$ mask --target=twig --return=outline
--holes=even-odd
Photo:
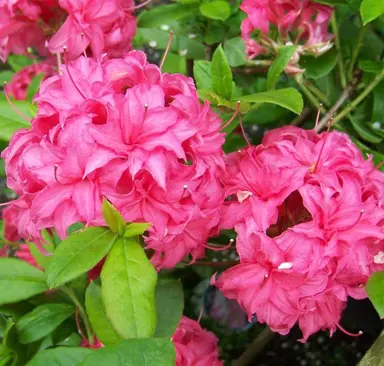
[[[322,102],[325,106],[330,106],[331,103],[329,99],[325,93],[324,93],[308,80],[304,79],[303,82],[306,87],[310,90],[312,94],[316,96],[318,100]]]
[[[331,20],[332,30],[335,36],[335,42],[336,48],[339,53],[338,62],[339,67],[340,77],[341,84],[344,90],[347,86],[347,83],[344,64],[342,56],[339,32],[336,16],[336,12],[334,12]]]
[[[290,124],[290,125],[295,126],[299,126],[303,124],[311,114],[312,113],[312,109],[308,107],[304,109],[301,114],[294,119]]]
[[[238,359],[234,361],[233,366],[240,366],[255,365],[254,359],[258,353],[260,353],[273,338],[276,335],[267,327],[261,332],[245,350]]]
[[[340,108],[344,103],[350,96],[354,89],[354,87],[351,83],[344,91],[338,100],[335,104],[326,114],[320,121],[316,128],[316,132],[319,132],[326,127],[329,121]]]

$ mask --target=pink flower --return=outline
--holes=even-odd
[[[48,47],[52,53],[62,53],[64,45],[68,50],[68,55],[70,59],[76,59],[89,45],[92,51],[92,55],[97,58],[101,56],[103,52],[107,52],[111,57],[116,57],[120,56],[131,49],[131,42],[136,30],[136,19],[128,9],[132,8],[134,4],[132,0],[88,0],[80,2],[72,0],[59,0],[59,6],[69,14],[65,22],[49,42]]]
[[[21,236],[37,238],[40,230],[53,227],[63,239],[70,224],[81,222],[87,225],[104,225],[100,210],[102,198],[107,197],[128,221],[150,222],[152,225],[146,238],[147,246],[154,251],[153,261],[157,266],[170,268],[190,254],[193,259],[203,257],[208,236],[217,234],[223,197],[222,182],[226,177],[222,148],[224,137],[220,131],[221,121],[211,110],[208,104],[200,105],[192,79],[179,75],[162,74],[157,66],[148,64],[143,53],[134,51],[121,58],[100,63],[90,58],[81,57],[72,64],[62,66],[62,76],[54,76],[44,81],[35,100],[38,106],[37,116],[32,120],[32,129],[17,132],[4,153],[9,186],[22,197],[31,197],[27,211],[31,224],[17,230]]]
[[[90,343],[88,339],[84,338],[81,343],[80,346],[81,347],[93,349],[97,349],[105,347],[104,346],[96,336],[94,336],[94,341],[92,345]]]
[[[40,63],[36,64],[33,64],[22,69],[13,75],[11,82],[7,85],[7,91],[17,100],[25,100],[27,96],[27,91],[28,87],[32,81],[37,75],[42,74],[44,79],[48,78],[56,73],[53,66],[46,63]]]
[[[213,333],[202,329],[198,322],[184,316],[183,316],[179,325],[172,337],[172,340],[176,349],[176,366],[219,366],[223,365],[223,362],[219,360],[219,353],[217,347],[218,339]]]

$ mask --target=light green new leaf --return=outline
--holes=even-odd
[[[107,316],[112,325],[123,338],[134,338],[151,337],[155,331],[156,323],[155,294],[155,288],[157,280],[157,275],[156,271],[148,259],[143,249],[134,238],[123,238],[119,237],[107,257],[101,273],[102,289],[102,296]]]
[[[240,37],[236,37],[226,40],[224,43],[224,51],[227,57],[230,66],[235,67],[241,66],[245,64],[246,58],[245,49],[245,45],[243,39]]]
[[[149,223],[131,223],[126,226],[125,229],[123,236],[128,238],[129,237],[136,237],[136,236],[144,234],[144,232],[152,225]]]
[[[360,8],[361,14],[364,24],[366,24],[372,21],[377,18],[383,14],[384,14],[384,1],[380,0],[363,0],[363,1]]]
[[[146,339],[136,339],[122,340],[118,345],[98,349],[88,356],[79,366],[104,366],[108,365],[119,366],[175,366],[175,350],[172,342],[170,339],[158,338],[148,338]]]
[[[48,290],[45,273],[39,270],[23,261],[12,258],[0,258],[0,305],[17,302],[24,300]]]
[[[221,45],[219,45],[213,55],[211,67],[212,81],[212,88],[215,93],[224,98],[231,101],[232,95],[232,72],[225,54]]]
[[[102,213],[105,220],[107,224],[112,231],[116,233],[123,234],[125,226],[125,222],[123,218],[119,212],[108,200],[104,198],[103,200],[102,207]]]
[[[383,271],[379,272],[374,272],[368,281],[366,285],[366,290],[369,297],[380,317],[384,319],[384,272]]]
[[[200,60],[202,61],[195,61],[194,63],[193,72],[195,81],[198,89],[211,89],[212,87],[211,63],[212,62]]]
[[[75,309],[72,305],[66,304],[44,304],[37,307],[31,312],[20,318],[16,325],[20,342],[24,344],[31,343],[45,337],[52,332],[62,323],[74,313]]]
[[[47,281],[50,288],[58,287],[72,280],[93,268],[109,251],[117,237],[117,234],[112,232],[109,228],[101,227],[90,227],[82,231],[74,233],[62,241],[55,251],[52,259],[47,269]]]
[[[31,253],[36,262],[41,268],[46,269],[52,257],[49,255],[44,255],[38,248],[35,243],[29,242],[28,241],[28,246]]]
[[[279,49],[277,57],[269,68],[267,76],[267,89],[270,90],[274,89],[277,81],[279,77],[283,72],[289,63],[296,49],[296,47],[292,45],[288,45],[283,47]]]
[[[301,114],[303,107],[303,99],[300,93],[296,89],[292,88],[281,89],[272,91],[264,92],[243,96],[238,98],[241,102],[242,101],[253,103],[270,103],[278,105],[292,111],[297,114]]]
[[[106,315],[104,304],[102,299],[101,290],[100,286],[95,283],[96,282],[91,282],[88,287],[86,291],[85,297],[85,301],[86,311],[93,330],[96,334],[97,338],[105,345],[112,345],[118,343],[122,339],[117,333],[115,329],[114,329]]]
[[[49,349],[42,352],[37,353],[27,364],[27,366],[48,366],[52,365],[59,366],[76,366],[81,364],[86,358],[88,356],[94,352],[90,349],[82,347],[56,347],[58,348]]]
[[[156,287],[156,294],[155,294],[157,318],[157,325],[154,337],[171,337],[175,331],[182,317],[184,306],[184,298],[183,289],[180,281],[174,280],[160,280]]]
[[[228,2],[220,0],[216,0],[216,1],[207,2],[203,2],[200,6],[200,12],[206,17],[212,19],[225,21],[231,14],[231,8]]]

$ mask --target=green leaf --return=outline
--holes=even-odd
[[[37,353],[31,361],[27,363],[27,366],[49,366],[53,365],[58,366],[76,366],[82,363],[93,351],[87,348],[79,347],[56,347],[58,348],[49,349],[42,352]]]
[[[155,302],[156,300],[157,324],[154,337],[171,337],[175,331],[182,317],[184,305],[184,298],[183,289],[180,281],[174,280],[160,280],[156,287]]]
[[[46,283],[46,275],[41,271],[23,261],[12,258],[0,258],[0,305],[4,304],[13,303],[24,300],[48,290]]]
[[[5,141],[9,141],[13,135],[14,133],[23,128],[27,128],[30,127],[23,123],[15,120],[9,119],[1,115],[1,110],[0,113],[0,139]]]
[[[72,305],[64,304],[45,304],[37,307],[31,312],[20,318],[16,325],[19,336],[20,342],[24,344],[30,343],[38,340],[46,336],[56,329],[57,327],[73,314],[75,309]]]
[[[335,67],[337,63],[338,57],[338,53],[335,48],[318,57],[309,56],[305,56],[301,57],[300,62],[301,67],[305,69],[305,76],[310,79],[318,79],[327,76]]]
[[[359,63],[359,68],[363,71],[369,73],[374,73],[376,74],[381,72],[384,68],[384,63],[383,61],[377,62],[369,60],[360,60]]]
[[[211,62],[207,61],[195,61],[194,63],[193,72],[195,81],[198,89],[211,89],[212,87]]]
[[[72,280],[91,269],[107,254],[117,238],[117,234],[104,227],[89,227],[83,231],[75,233],[63,240],[55,251],[52,259],[47,269],[47,281],[50,288],[58,287]]]
[[[372,21],[377,18],[383,14],[384,14],[384,2],[381,0],[363,0],[363,1],[360,8],[361,14],[364,24],[366,24]]]
[[[219,45],[213,55],[211,67],[212,77],[212,88],[215,93],[224,98],[231,101],[232,95],[232,72],[222,47],[223,46]]]
[[[303,100],[301,95],[296,89],[292,88],[286,88],[273,91],[258,93],[244,96],[237,98],[241,101],[249,102],[254,103],[270,103],[278,105],[292,111],[297,114],[301,114],[303,107]]]
[[[8,63],[15,72],[17,72],[24,68],[25,67],[31,65],[35,62],[35,60],[24,55],[20,55],[12,54],[11,56],[10,54],[7,60]]]
[[[229,65],[233,67],[236,67],[244,65],[246,60],[245,49],[245,45],[243,39],[240,37],[236,37],[226,40],[224,43],[224,51],[228,60]]]
[[[382,82],[374,89],[373,94],[373,100],[372,121],[375,122],[379,122],[383,124],[384,124],[384,97],[383,99],[384,91],[384,82]]]
[[[104,366],[108,365],[119,366],[175,366],[175,351],[171,339],[155,338],[150,339],[131,339],[122,341],[117,345],[98,349],[88,356],[80,366]]]
[[[146,10],[140,13],[140,15],[137,19],[139,28],[152,28],[157,26],[166,25],[173,21],[188,17],[195,13],[198,7],[198,4],[171,4],[169,5],[165,5],[157,6],[150,10]]]
[[[215,0],[217,1],[206,2],[202,3],[199,8],[201,13],[206,17],[212,19],[225,21],[231,14],[231,8],[227,1]]]
[[[170,52],[169,52],[165,60],[163,65],[162,72],[167,73],[173,74],[176,73],[183,74],[187,74],[187,68],[186,57]],[[186,49],[188,55],[188,48],[187,50]]]
[[[369,279],[366,285],[366,290],[369,297],[379,315],[383,320],[384,316],[384,272],[383,271],[379,272],[375,272]]]
[[[105,345],[112,345],[118,343],[121,339],[111,324],[106,314],[104,304],[102,299],[101,290],[99,285],[92,281],[89,285],[86,291],[85,300],[85,304],[88,317],[91,324],[92,328],[96,334],[97,338]]]
[[[5,71],[0,71],[0,85],[3,85],[5,81],[6,82],[10,82],[14,74],[15,73],[9,70],[3,70]]]
[[[105,220],[107,224],[112,231],[116,233],[122,234],[124,233],[124,229],[126,225],[124,220],[120,213],[119,212],[108,200],[104,198],[103,200],[102,207],[102,213]]]
[[[200,100],[207,100],[211,102],[211,104],[218,106],[224,106],[232,110],[236,110],[237,106],[237,101],[230,101],[223,98],[211,90],[209,89],[200,89],[199,88],[198,93]],[[242,102],[240,106],[240,112],[242,113],[246,113],[248,112],[250,108],[250,104],[245,102]]]
[[[27,100],[32,100],[37,93],[38,93],[40,86],[41,83],[44,78],[44,73],[39,73],[41,74],[36,75],[31,82],[28,87],[27,92]]]
[[[141,235],[152,225],[149,223],[131,223],[126,226],[123,236],[126,237],[132,237],[140,235]]]
[[[267,76],[267,89],[270,90],[274,89],[277,81],[280,75],[281,75],[291,59],[294,53],[295,53],[296,47],[292,45],[281,47],[278,51],[278,55],[272,64],[269,68]]]
[[[124,338],[134,338],[151,337],[155,331],[156,323],[155,294],[155,288],[157,280],[157,275],[156,271],[148,259],[142,247],[132,238],[118,238],[107,257],[101,273],[102,289],[102,295],[105,306],[107,316],[118,333]]]
[[[0,362],[12,359],[12,366],[25,366],[25,360],[27,356],[26,351],[24,346],[19,342],[15,324],[12,319],[6,319],[6,326],[4,331],[4,335],[2,341],[3,350],[5,358],[5,360],[1,360],[1,355],[0,358]],[[1,365],[8,365],[6,362]],[[8,356],[11,355],[11,357]]]
[[[373,129],[371,129],[367,123],[354,118],[350,117],[350,120],[352,125],[356,131],[361,137],[363,139],[366,141],[376,144],[380,143],[382,140],[381,136],[376,135]]]
[[[44,255],[37,247],[35,243],[29,242],[28,241],[28,246],[31,253],[36,262],[41,268],[46,269],[52,257],[49,255]]]

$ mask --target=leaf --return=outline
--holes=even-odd
[[[227,1],[216,0],[218,1],[205,2],[201,4],[199,8],[201,13],[202,14],[206,17],[212,19],[225,21],[231,14],[231,8]]]
[[[24,300],[48,290],[46,283],[46,275],[41,271],[23,261],[12,258],[0,258],[0,305],[5,304],[18,302]]]
[[[350,120],[352,125],[356,131],[361,137],[363,139],[366,141],[376,144],[380,143],[382,140],[381,136],[376,135],[373,129],[371,129],[367,123],[354,118],[350,117]]]
[[[337,63],[338,57],[338,53],[335,48],[318,57],[309,56],[305,56],[301,57],[300,62],[301,67],[305,69],[305,76],[310,79],[318,79],[327,76],[335,67]]]
[[[27,128],[26,124],[15,120],[9,119],[1,115],[1,110],[0,113],[0,139],[5,141],[9,141],[12,137],[14,133],[23,128]]]
[[[296,89],[292,88],[286,88],[273,91],[263,92],[244,96],[237,98],[241,101],[249,102],[254,103],[270,103],[278,105],[292,111],[297,114],[301,114],[303,107],[303,100],[301,95]]]
[[[270,90],[275,89],[276,82],[288,64],[296,50],[296,47],[292,45],[281,47],[278,51],[278,55],[272,64],[269,68],[267,76],[267,89]]]
[[[117,234],[104,227],[89,227],[83,231],[75,233],[63,240],[55,251],[52,259],[47,269],[47,281],[50,288],[58,287],[72,280],[91,269],[107,254],[117,238]]]
[[[215,93],[224,98],[231,101],[232,93],[232,72],[222,47],[223,46],[219,45],[213,55],[211,67],[212,77],[212,88]]]
[[[175,331],[182,317],[184,305],[184,298],[183,289],[180,281],[174,280],[164,280],[157,282],[155,298],[156,303],[157,321],[156,331],[155,332],[154,337],[171,337]]]
[[[46,336],[56,329],[61,323],[73,314],[75,309],[72,305],[64,304],[45,304],[37,307],[31,312],[20,318],[16,325],[19,336],[20,342],[24,344],[30,343],[38,340]]]
[[[81,347],[56,347],[58,348],[49,349],[42,352],[37,353],[30,362],[27,363],[27,366],[49,366],[53,365],[58,366],[77,366],[86,359],[86,357],[93,353],[93,351],[87,348]]]
[[[32,65],[35,61],[35,60],[24,55],[20,55],[12,54],[11,56],[10,54],[7,60],[8,63],[15,72],[17,72],[26,67],[27,66]]]
[[[5,359],[12,359],[11,366],[24,366],[27,355],[25,351],[25,347],[19,342],[15,324],[12,319],[6,319],[6,326],[4,330],[4,335],[2,341],[3,350]],[[0,362],[5,361],[0,358]],[[7,363],[3,363],[3,365],[8,365]],[[11,355],[11,357],[7,356]]]
[[[214,105],[220,106],[224,106],[232,110],[236,110],[237,106],[237,101],[230,101],[223,98],[215,93],[211,90],[207,89],[200,89],[199,91],[198,89],[199,98],[204,101],[204,100],[208,100],[209,101]],[[240,106],[240,112],[242,113],[246,113],[249,111],[250,107],[249,103],[243,102]]]
[[[245,45],[243,39],[240,37],[236,37],[226,40],[224,43],[224,51],[228,60],[229,65],[233,67],[236,67],[244,65],[246,61],[245,49]]]
[[[372,21],[377,18],[383,14],[384,14],[384,2],[381,0],[363,0],[363,1],[360,8],[361,14],[364,24],[366,24]]]
[[[147,10],[143,11],[137,19],[139,28],[152,28],[157,26],[166,25],[171,22],[177,20],[187,17],[195,13],[198,7],[198,4],[171,4],[169,5],[163,5],[155,7],[149,11]]]
[[[101,290],[99,285],[92,281],[89,285],[86,291],[85,297],[85,301],[86,311],[93,330],[100,341],[107,346],[118,343],[121,339],[121,338],[114,329],[106,315],[104,304],[102,299]]]
[[[379,315],[383,320],[384,316],[384,272],[382,271],[380,272],[376,272],[372,274],[368,281],[366,285],[366,290],[369,297]]]
[[[108,365],[119,366],[175,366],[175,352],[173,344],[170,339],[158,338],[152,338],[150,339],[135,339],[123,340],[117,345],[99,349],[90,354],[80,366],[104,366]]]
[[[44,255],[37,247],[35,243],[29,242],[28,241],[28,246],[31,253],[36,262],[41,268],[46,269],[52,257],[48,255]]]
[[[132,238],[118,238],[107,257],[101,273],[102,289],[102,295],[105,306],[107,316],[118,333],[124,338],[132,338],[151,337],[155,331],[156,323],[155,294],[155,288],[157,280],[157,274],[154,268],[148,259],[142,247]]]
[[[124,220],[120,213],[119,212],[108,200],[104,198],[103,200],[102,207],[102,212],[104,219],[111,230],[116,233],[122,234],[124,233],[124,229],[126,225]]]
[[[383,97],[384,93],[384,82],[381,82],[373,91],[373,100],[372,121],[375,122],[379,122],[384,125],[384,101]]]
[[[359,68],[363,71],[369,73],[374,73],[376,74],[381,72],[384,68],[384,63],[383,61],[377,62],[369,60],[360,60],[359,63]]]
[[[0,71],[0,85],[3,85],[5,81],[6,82],[10,82],[14,74],[15,73],[9,70],[2,70],[4,71]]]
[[[123,236],[126,237],[132,237],[144,234],[144,232],[152,225],[149,223],[131,223],[126,226]]]
[[[198,89],[211,89],[212,87],[211,62],[207,61],[195,61],[194,63],[193,72],[195,81]]]
[[[37,93],[38,93],[40,86],[41,83],[44,78],[44,73],[40,73],[34,77],[28,87],[27,92],[27,100],[32,100]]]

